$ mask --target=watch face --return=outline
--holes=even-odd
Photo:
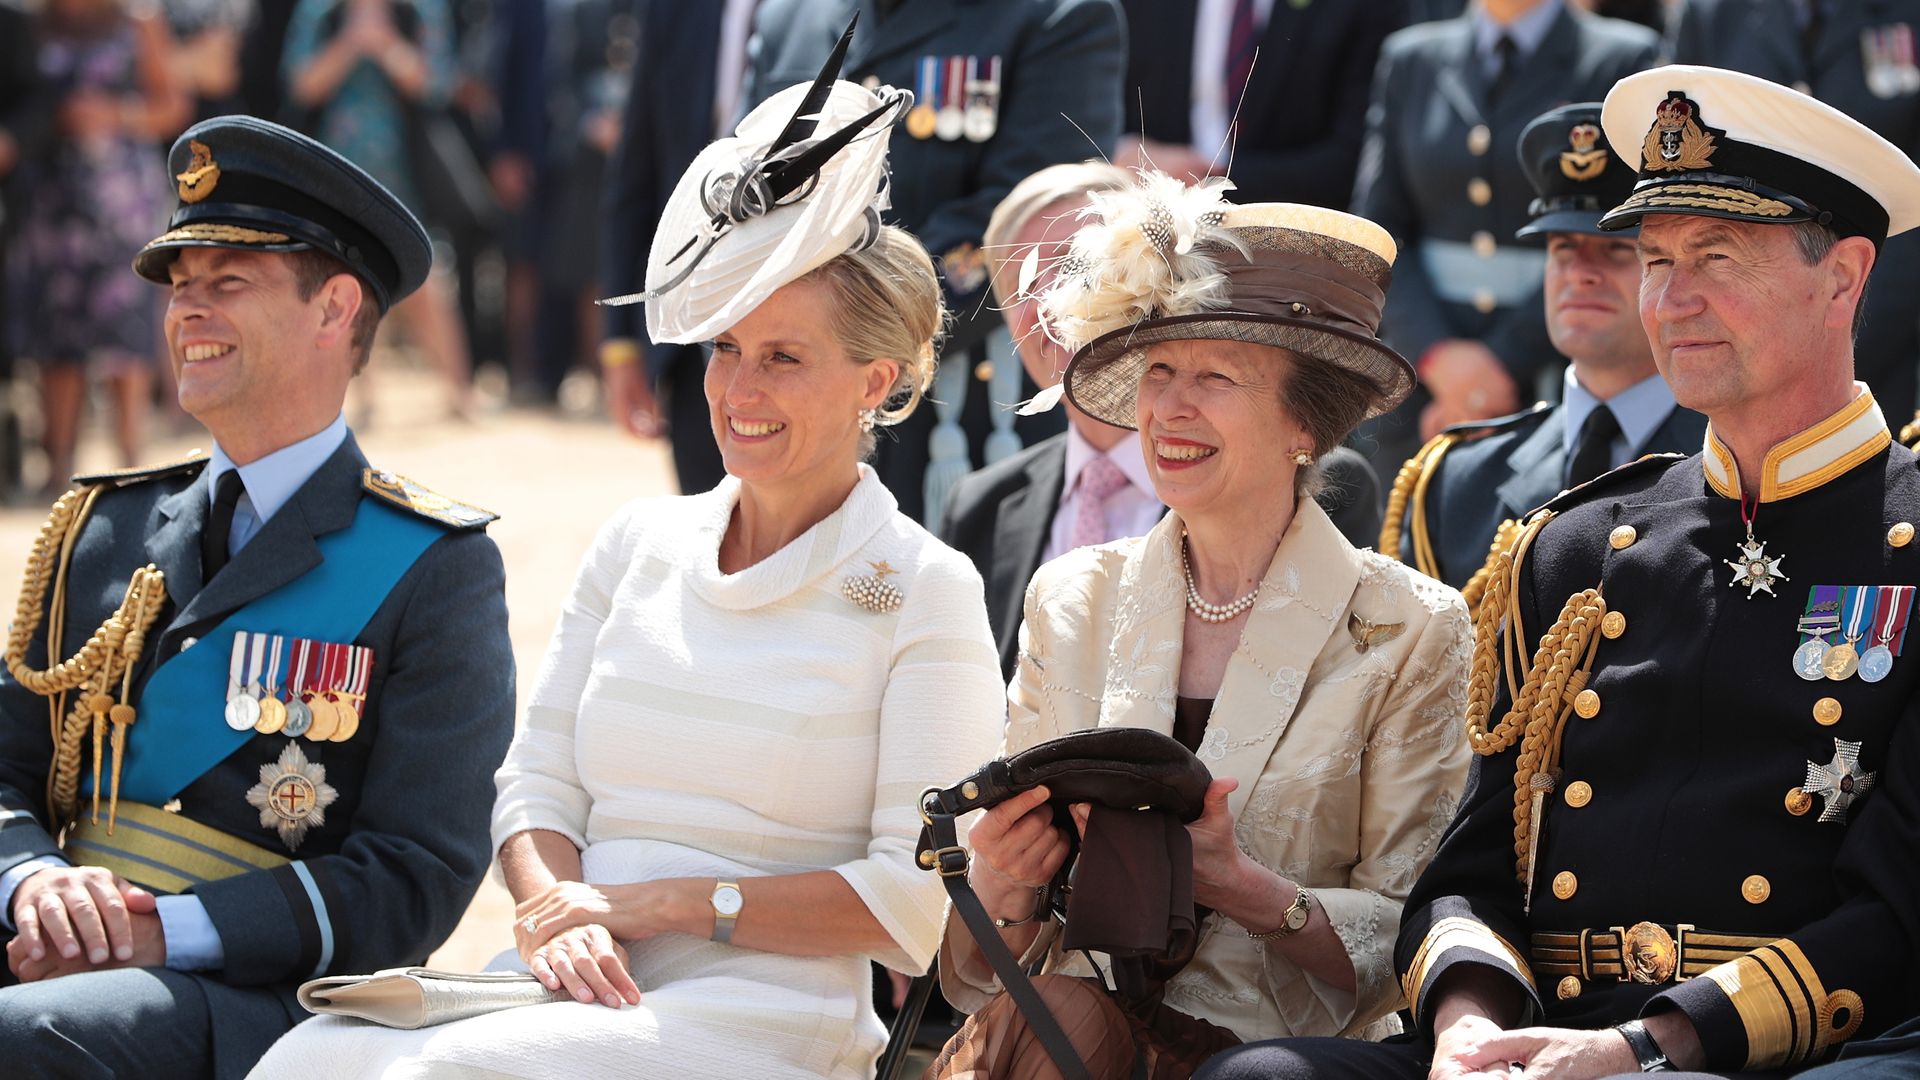
[[[1287,911],[1285,915],[1285,924],[1289,930],[1297,931],[1304,927],[1308,921],[1309,913],[1305,908],[1295,907]]]
[[[742,908],[743,898],[737,887],[724,885],[716,888],[711,897],[712,905],[717,913],[723,916],[737,915]]]

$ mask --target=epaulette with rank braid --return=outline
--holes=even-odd
[[[195,449],[186,458],[153,465],[98,472],[74,476],[71,481],[72,486],[83,487],[102,485],[120,487],[176,476],[196,474],[210,459],[204,452]]]
[[[1493,756],[1519,743],[1514,780],[1514,843],[1517,879],[1528,887],[1524,896],[1531,897],[1531,874],[1538,817],[1556,782],[1561,734],[1576,697],[1584,689],[1597,653],[1600,625],[1607,609],[1598,587],[1572,594],[1535,646],[1523,679],[1515,678],[1529,640],[1517,599],[1519,575],[1533,542],[1548,523],[1565,510],[1636,477],[1661,471],[1686,458],[1678,454],[1650,454],[1559,494],[1506,532],[1505,544],[1498,542],[1478,577],[1485,576],[1485,593],[1476,609],[1466,712],[1468,742],[1476,754]],[[1499,671],[1503,669],[1512,705],[1496,725],[1487,727]]]
[[[1426,519],[1426,493],[1446,453],[1455,445],[1491,435],[1517,424],[1552,406],[1540,401],[1530,408],[1504,417],[1455,425],[1445,428],[1403,464],[1392,483],[1376,550],[1395,559],[1400,558],[1402,525],[1408,523],[1412,544],[1414,569],[1431,577],[1441,578],[1440,568],[1432,548],[1431,536]]]
[[[1920,453],[1920,412],[1916,412],[1915,418],[1903,426],[1898,432],[1898,441],[1903,445]]]
[[[363,471],[363,486],[366,491],[397,507],[455,529],[470,530],[481,528],[499,518],[495,513],[456,501],[430,490],[403,476],[383,470],[368,468]]]

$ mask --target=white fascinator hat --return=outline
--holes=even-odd
[[[836,78],[855,29],[851,22],[815,81],[778,92],[747,115],[731,137],[719,139],[700,153],[676,185],[657,227],[648,260],[644,292],[605,300],[606,304],[646,303],[648,334],[655,343],[699,343],[724,332],[775,292],[839,255],[872,244],[880,232],[881,212],[888,208],[887,151],[891,125],[911,107],[913,94],[884,85],[871,89]]]

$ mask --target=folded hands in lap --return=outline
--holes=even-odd
[[[164,937],[152,894],[98,867],[52,867],[28,876],[15,891],[11,913],[18,932],[7,946],[8,967],[21,982],[31,982],[90,969],[129,966],[161,966],[166,962]]]

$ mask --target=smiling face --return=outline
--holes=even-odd
[[[1549,337],[1557,350],[1575,361],[1576,371],[1586,368],[1614,371],[1642,368],[1647,376],[1654,373],[1651,350],[1638,308],[1641,268],[1635,241],[1615,235],[1593,235],[1578,233],[1551,233],[1548,240],[1545,283],[1546,315]]]
[[[1638,246],[1643,272],[1639,310],[1659,368],[1680,404],[1709,414],[1765,401],[1786,402],[1833,377],[1827,358],[1845,347],[1871,255],[1871,243],[1858,237],[1842,240],[1819,263],[1807,263],[1790,228],[1685,215],[1651,215],[1644,219]]]
[[[1138,390],[1136,421],[1155,491],[1161,500],[1189,520],[1209,516],[1229,518],[1273,505],[1292,492],[1296,469],[1291,451],[1314,445],[1304,427],[1282,409],[1282,386],[1292,369],[1292,358],[1282,349],[1234,341],[1184,340],[1157,343],[1147,348],[1147,365]]]
[[[171,290],[164,325],[181,407],[205,425],[231,454],[241,454],[250,443],[276,448],[316,432],[338,414],[353,369],[351,321],[360,297],[359,284],[343,272],[303,300],[287,255],[209,247],[184,248],[169,268]]]
[[[728,473],[748,484],[777,486],[812,482],[840,483],[859,458],[859,412],[882,405],[900,367],[893,359],[877,359],[863,366],[851,359],[834,330],[835,301],[830,287],[817,279],[802,279],[782,287],[714,341],[704,380],[713,431]]]

